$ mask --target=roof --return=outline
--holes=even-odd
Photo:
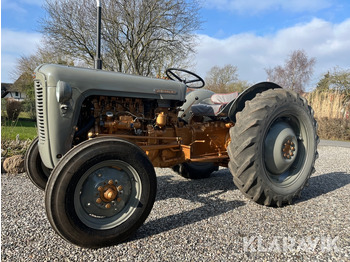
[[[13,84],[7,83],[1,83],[1,98],[4,98],[9,92],[9,91]]]
[[[7,90],[14,85],[12,84],[14,83],[1,83],[1,90],[7,89],[5,90]]]

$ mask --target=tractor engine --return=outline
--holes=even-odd
[[[88,138],[92,138],[99,135],[113,134],[124,135],[144,136],[148,135],[150,129],[164,130],[165,126],[174,126],[177,122],[177,109],[170,109],[172,105],[170,103],[165,107],[159,107],[157,100],[149,100],[134,98],[126,98],[99,96],[94,96],[85,100],[82,106],[76,134],[75,135],[76,144]]]
[[[178,118],[179,106],[176,102],[172,101],[140,99],[141,98],[129,98],[98,96],[93,96],[88,98],[83,102],[73,144],[77,144],[85,140],[100,136],[115,136],[134,143],[141,147],[146,153],[152,162],[154,166],[162,167],[166,167],[187,161],[192,161],[211,162],[214,157],[220,160],[220,155],[223,159],[227,158],[226,152],[226,148],[229,142],[228,130],[233,124],[229,122],[217,121],[207,121],[205,122],[193,119],[188,123]],[[220,163],[222,166],[226,163]]]

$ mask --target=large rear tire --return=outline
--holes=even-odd
[[[152,209],[156,194],[156,177],[154,169],[149,159],[141,149],[132,143],[120,139],[103,137],[83,142],[69,151],[60,161],[54,169],[50,177],[46,188],[45,197],[46,210],[49,221],[57,233],[70,242],[79,246],[93,248],[114,245],[123,241],[131,236],[143,223]]]
[[[250,199],[260,204],[281,206],[286,203],[291,204],[293,199],[300,194],[314,170],[314,164],[317,157],[317,146],[319,139],[317,135],[317,124],[313,116],[313,111],[305,99],[293,92],[282,89],[273,89],[257,94],[255,98],[250,101],[246,102],[244,109],[236,115],[236,125],[230,129],[231,142],[228,149],[230,159],[229,166],[235,185]]]
[[[42,190],[45,190],[46,184],[48,180],[49,175],[50,177],[51,170],[46,167],[42,162],[39,151],[38,146],[38,142],[39,140],[37,136],[32,142],[27,151],[25,155],[25,159],[24,163],[26,172],[29,178],[35,186]]]

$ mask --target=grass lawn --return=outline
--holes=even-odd
[[[37,131],[36,122],[25,119],[19,118],[19,120],[15,121],[10,121],[7,119],[2,119],[1,124],[1,138],[2,140],[6,140],[10,139],[12,140],[16,139],[16,135],[19,134],[19,139],[21,140],[32,139],[36,137],[37,135]]]

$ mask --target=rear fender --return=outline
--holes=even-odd
[[[243,91],[234,101],[230,107],[229,112],[228,110],[228,115],[231,121],[236,122],[236,113],[242,111],[245,106],[245,102],[249,100],[251,100],[255,97],[257,93],[261,93],[267,90],[271,89],[282,88],[282,87],[274,83],[270,82],[261,82],[250,87]]]

